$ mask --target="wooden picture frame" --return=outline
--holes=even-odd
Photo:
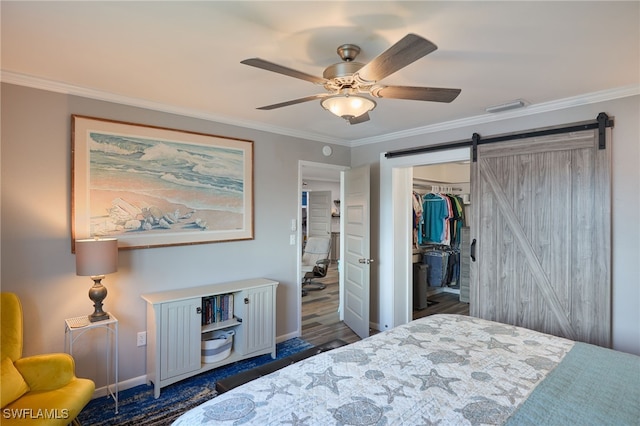
[[[253,197],[253,141],[77,115],[72,115],[72,252],[75,252],[75,239],[105,237],[117,238],[119,249],[130,249],[221,242],[253,239],[254,216]]]

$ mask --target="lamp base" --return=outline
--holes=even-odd
[[[104,277],[104,275],[100,276],[93,276],[90,278],[94,280],[94,284],[89,291],[89,297],[94,303],[94,312],[88,316],[89,322],[96,322],[106,320],[110,318],[108,313],[104,312],[102,308],[103,306],[102,301],[106,298],[107,294],[107,289],[102,285],[101,281]]]
[[[102,314],[98,315],[97,315],[94,313],[90,315],[88,315],[88,318],[90,322],[97,322],[105,320],[108,320],[110,317],[108,313],[104,312]]]

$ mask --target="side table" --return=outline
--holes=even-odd
[[[109,312],[109,319],[96,322],[90,322],[87,316],[65,319],[65,348],[68,348],[68,353],[73,357],[73,352],[74,342],[86,332],[93,329],[106,329],[106,354],[107,396],[111,396],[115,403],[115,414],[118,414],[118,319]],[[113,367],[114,385],[110,384],[112,363]]]

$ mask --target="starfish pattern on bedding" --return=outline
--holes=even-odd
[[[291,393],[286,390],[289,388],[290,384],[279,386],[275,383],[271,383],[270,388],[271,389],[267,389],[257,390],[260,392],[268,392],[268,396],[267,394],[266,398],[268,400],[272,398],[277,394],[288,395],[292,395]]]
[[[422,381],[422,386],[420,390],[426,390],[431,387],[437,387],[442,389],[453,395],[458,396],[451,388],[449,384],[453,382],[460,381],[460,379],[453,377],[448,377],[440,376],[435,369],[431,369],[430,374],[426,375],[412,375]]]
[[[430,343],[430,341],[424,340],[419,340],[414,337],[410,335],[408,337],[402,338],[398,344],[398,346],[410,345],[414,345],[418,347],[423,348],[422,343]]]
[[[503,396],[507,398],[510,402],[512,405],[516,403],[516,398],[521,398],[524,396],[520,393],[520,389],[516,386],[511,389],[512,390],[507,390],[501,387],[501,386],[496,385],[494,386],[502,392],[498,393],[494,393],[491,395],[496,396]]]
[[[452,347],[453,350],[462,350],[465,354],[466,355],[470,355],[471,351],[481,352],[481,346],[474,343],[470,343],[466,345],[458,344]]]
[[[545,349],[547,353],[551,356],[555,356],[557,359],[561,359],[566,353],[565,349],[557,347],[550,346],[546,346]]]
[[[382,385],[382,386],[385,390],[385,392],[377,393],[373,394],[377,396],[382,396],[386,395],[387,397],[387,403],[390,404],[394,401],[395,397],[398,396],[407,397],[407,395],[405,394],[402,386],[397,387],[396,389],[392,389],[388,386],[386,385]]]
[[[396,360],[392,365],[398,365],[402,371],[405,367],[411,365],[411,361]]]
[[[423,416],[422,419],[425,423],[422,425],[419,426],[436,426],[440,424],[441,423],[441,419],[436,420],[438,421],[433,422],[429,419]]]
[[[311,372],[305,373],[312,378],[312,382],[307,385],[306,389],[310,389],[317,386],[325,386],[334,392],[334,393],[339,395],[337,384],[338,380],[350,379],[353,377],[349,376],[338,376],[334,374],[331,365],[322,373],[315,373]]]
[[[375,343],[374,344],[373,342],[369,344],[367,349],[371,349],[374,353],[381,349],[388,350],[394,350],[389,345],[383,342]]]
[[[303,426],[307,424],[307,420],[310,419],[310,416],[305,417],[301,419],[294,413],[291,413],[293,419],[286,421],[281,422],[284,424],[290,424],[294,426]]]
[[[509,370],[513,370],[517,371],[519,370],[515,367],[509,364],[497,364],[492,368],[502,368],[502,369],[505,373],[509,371]]]
[[[543,376],[539,373],[538,374],[537,372],[536,377],[532,378],[522,377],[521,375],[520,379],[533,383],[535,383],[539,381]]]
[[[512,353],[515,352],[508,347],[511,346],[515,346],[515,344],[501,342],[493,337],[492,338],[491,336],[490,341],[484,343],[487,343],[487,348],[490,349],[494,349],[496,348],[505,350]]]

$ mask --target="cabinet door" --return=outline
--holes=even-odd
[[[161,313],[160,360],[161,364],[160,375],[162,380],[197,370],[201,367],[200,357],[201,341],[201,316],[199,311],[202,299],[197,298],[181,301],[171,302],[162,304]]]
[[[243,326],[245,337],[245,354],[249,354],[271,348],[275,345],[275,309],[274,286],[266,286],[244,291],[244,307],[245,317]]]

